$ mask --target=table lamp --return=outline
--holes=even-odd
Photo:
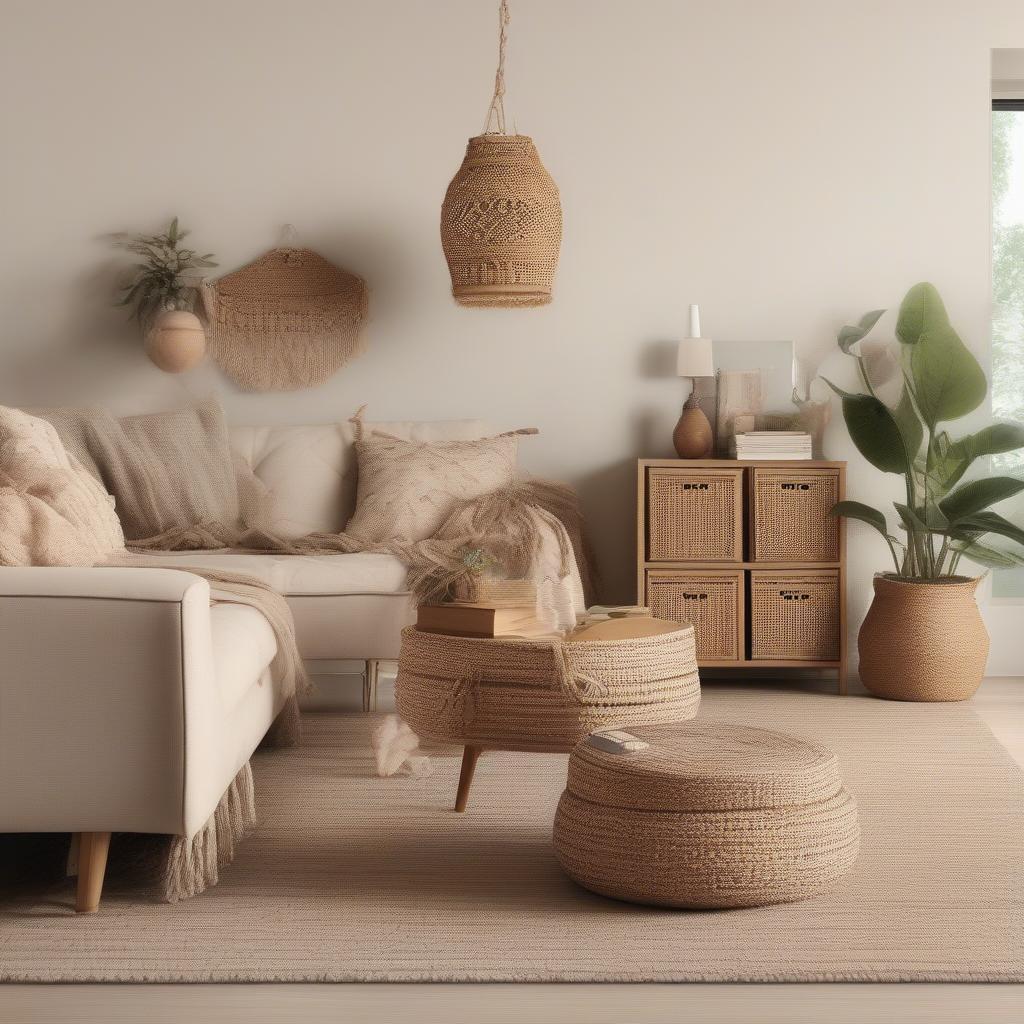
[[[711,339],[700,337],[700,318],[698,305],[690,305],[690,337],[679,342],[677,360],[677,376],[691,378],[691,392],[685,403],[680,417],[673,434],[673,443],[680,459],[706,459],[712,457],[714,450],[714,440],[711,425],[702,409],[698,406],[695,391],[695,377],[714,377]]]

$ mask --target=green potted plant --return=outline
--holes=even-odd
[[[990,508],[1024,489],[1024,481],[1004,475],[965,479],[976,459],[1024,448],[1024,427],[998,422],[956,439],[942,426],[979,408],[988,390],[984,371],[953,328],[935,286],[923,282],[910,289],[900,308],[896,329],[898,353],[877,345],[866,350],[863,341],[885,311],[875,310],[838,332],[838,347],[856,362],[863,390],[854,394],[826,381],[840,397],[850,437],[861,454],[877,469],[903,477],[905,499],[894,504],[900,536],[894,533],[884,512],[858,501],[839,501],[831,513],[867,523],[884,537],[893,559],[893,571],[875,576],[873,602],[859,634],[860,676],[873,694],[891,699],[941,701],[967,699],[977,688],[983,676],[990,642],[974,596],[979,580],[963,572],[966,563],[992,567],[1023,565],[1024,530]],[[887,404],[879,395],[881,366],[887,364],[903,377],[897,398]]]
[[[181,244],[188,232],[180,229],[176,216],[165,232],[155,235],[115,236],[115,245],[144,258],[122,290],[123,294],[117,305],[133,307],[133,314],[144,333],[147,354],[160,369],[174,373],[185,371],[198,363],[205,352],[205,333],[202,323],[193,311],[196,287],[184,278],[185,272],[216,266],[211,253],[201,255]]]

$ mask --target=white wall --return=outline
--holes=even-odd
[[[1024,46],[1024,6],[1017,0],[841,0],[632,0],[512,0],[508,109],[520,131],[531,134],[562,191],[566,231],[554,304],[537,311],[465,311],[452,303],[438,237],[439,203],[466,141],[482,124],[494,71],[496,15],[492,0],[290,0],[180,0],[174,5],[136,0],[0,0],[0,138],[5,148],[0,174],[0,402],[29,404],[97,400],[128,410],[218,390],[235,422],[294,422],[342,418],[366,401],[374,418],[488,415],[500,427],[536,424],[543,433],[523,446],[529,468],[579,483],[595,528],[610,598],[631,597],[634,457],[666,455],[683,391],[664,357],[691,301],[701,302],[707,334],[721,338],[792,338],[812,365],[831,352],[837,325],[871,307],[894,304],[920,278],[938,283],[963,334],[980,350],[989,330],[989,48]],[[104,232],[155,228],[175,212],[230,270],[274,243],[283,222],[295,223],[303,241],[365,276],[373,288],[367,352],[320,389],[288,395],[241,395],[210,365],[177,380],[157,372],[107,303],[114,265]],[[855,526],[851,531],[853,626],[867,607],[871,570],[884,565],[883,550]],[[851,492],[868,500],[889,484],[853,455]],[[833,458],[851,453],[838,423],[828,445]]]

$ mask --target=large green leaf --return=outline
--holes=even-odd
[[[973,434],[968,435],[957,441],[951,442],[950,450],[970,462],[979,457],[1013,451],[1024,446],[1024,425],[1013,423],[995,423]]]
[[[910,470],[905,445],[898,425],[891,411],[879,400],[873,396],[848,393],[825,378],[821,378],[841,397],[844,417],[852,440],[860,453],[874,466],[883,471],[902,475]]]
[[[928,532],[926,524],[917,511],[905,504],[896,502],[894,505],[904,526],[909,533],[920,532]]]
[[[968,536],[978,536],[989,533],[998,535],[1015,541],[1024,546],[1024,529],[1018,526],[997,513],[989,511],[979,513],[966,517],[955,524],[955,529],[963,532]]]
[[[909,386],[905,382],[899,401],[894,411],[893,415],[903,439],[906,453],[910,461],[914,460],[921,448],[924,436],[924,428],[910,392]]]
[[[837,341],[840,348],[845,354],[850,354],[851,347],[867,335],[886,310],[880,309],[865,313],[856,325],[846,325],[838,332]]]
[[[987,382],[980,364],[950,326],[925,336],[912,348],[910,361],[917,404],[925,423],[932,427],[938,422],[960,418],[976,409],[984,400],[987,390]]]
[[[921,415],[927,425],[933,429],[936,423],[961,417],[977,408],[983,400],[987,391],[987,382],[982,368],[951,326],[942,300],[934,286],[926,282],[912,287],[901,304],[896,331],[901,342],[910,347],[910,367],[914,388],[914,397]]]
[[[885,515],[879,510],[860,502],[849,500],[845,500],[836,503],[830,510],[829,514],[833,516],[839,516],[864,522],[872,526],[885,537],[889,537],[888,527]]]
[[[944,304],[936,288],[926,281],[912,286],[901,304],[896,327],[896,334],[900,341],[908,345],[916,345],[927,335],[949,326],[949,321]]]
[[[998,423],[954,441],[945,430],[936,433],[927,470],[929,493],[934,499],[940,499],[956,485],[977,458],[1015,450],[1024,446],[1024,427],[1016,424]]]
[[[950,522],[956,523],[965,517],[981,511],[1024,490],[1024,481],[1009,477],[991,477],[968,482],[951,491],[939,502],[939,506]]]
[[[953,544],[954,550],[958,551],[962,556],[975,563],[991,568],[1012,568],[1024,565],[1024,557],[1013,552],[1001,550],[975,541],[965,543]]]

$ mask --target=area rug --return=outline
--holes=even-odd
[[[917,705],[791,692],[720,687],[706,690],[701,715],[790,731],[825,743],[837,750],[848,787],[860,803],[864,845],[854,872],[831,893],[802,903],[747,910],[695,913],[639,907],[591,895],[562,876],[550,849],[551,820],[565,777],[565,755],[484,753],[465,815],[451,811],[459,762],[453,750],[436,755],[430,779],[375,778],[368,738],[374,715],[309,715],[302,747],[258,754],[254,761],[261,825],[213,891],[170,907],[123,886],[111,885],[96,916],[74,916],[70,884],[0,902],[0,978],[21,981],[217,982],[328,981],[1024,981],[1021,855],[1024,845],[1021,772],[967,705]]]

